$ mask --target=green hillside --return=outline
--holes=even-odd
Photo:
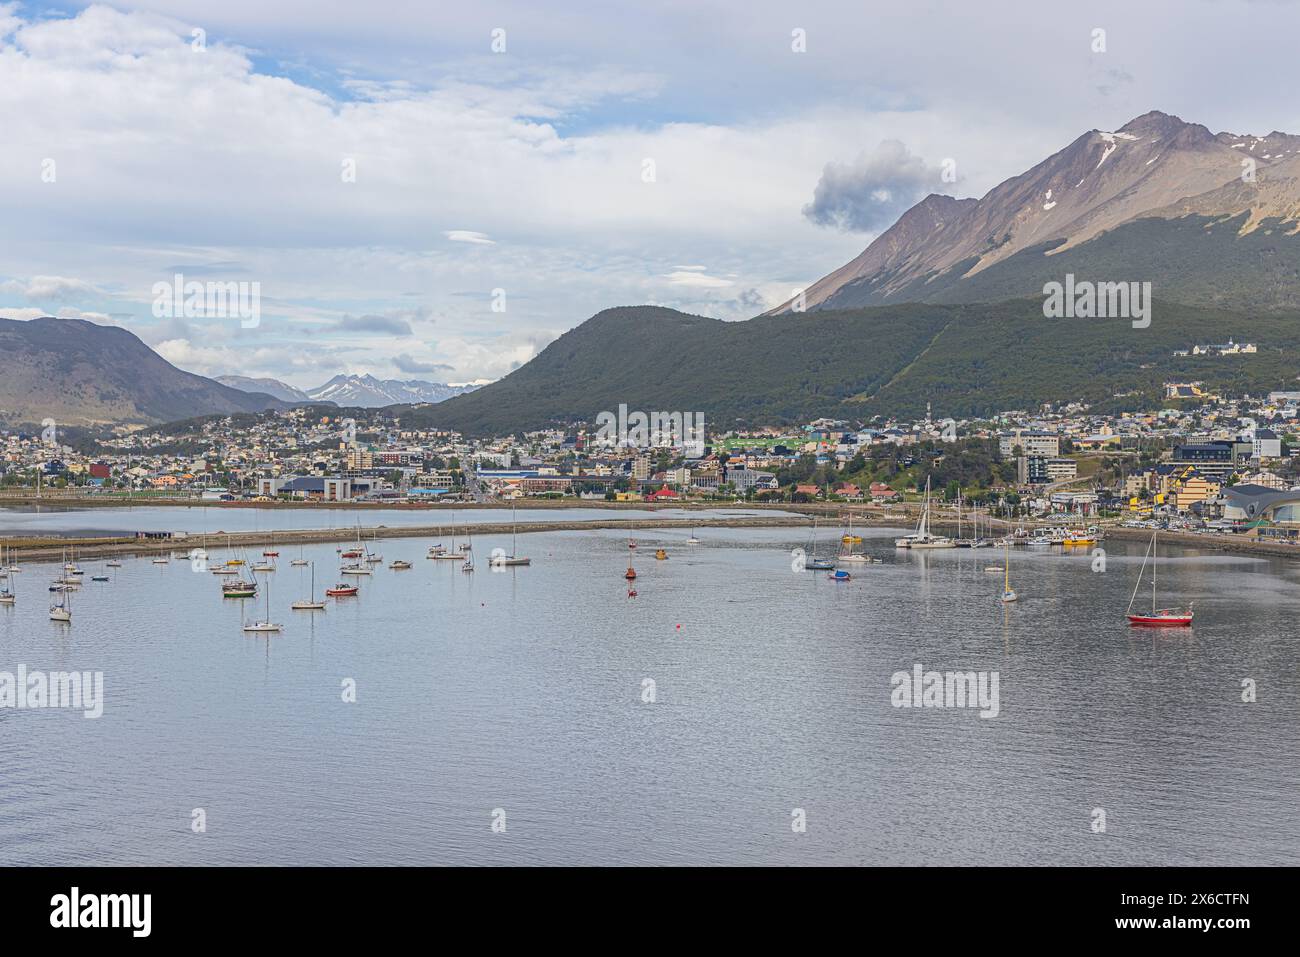
[[[574,422],[593,422],[597,414],[625,403],[631,410],[703,412],[710,433],[738,426],[797,423],[822,415],[862,422],[877,414],[920,415],[930,402],[935,416],[980,416],[1052,402],[1080,400],[1109,407],[1134,408],[1159,404],[1164,380],[1193,379],[1220,390],[1257,392],[1293,386],[1300,366],[1300,315],[1273,313],[1254,317],[1156,300],[1149,329],[1133,329],[1127,320],[1044,319],[1041,298],[987,304],[948,305],[912,304],[759,318],[729,323],[650,306],[608,309],[557,339],[532,361],[496,383],[435,405],[404,409],[404,425],[451,428],[473,435],[509,433]],[[1172,353],[1198,342],[1222,342],[1230,338],[1258,343],[1256,356],[1174,358]],[[1113,398],[1137,391],[1142,397]]]

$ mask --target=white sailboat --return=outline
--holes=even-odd
[[[270,621],[269,603],[270,589],[270,580],[268,579],[266,585],[266,618],[245,623],[243,627],[243,632],[252,632],[265,633],[280,632],[282,629],[282,625]]]
[[[509,555],[495,555],[490,562],[495,566],[507,567],[512,566],[530,566],[531,560],[527,557],[518,556],[516,545],[515,509],[512,505],[512,547]]]
[[[16,601],[16,597],[11,583],[7,575],[1,576],[4,580],[0,586],[0,605],[14,605]],[[3,546],[0,546],[0,571],[4,570]]]
[[[921,516],[915,533],[895,540],[895,546],[903,548],[918,548],[925,549],[952,548],[956,547],[956,543],[949,537],[932,534],[929,530],[930,512],[930,477],[927,476]]]
[[[323,600],[318,601],[315,599],[314,582],[314,563],[311,563],[311,590],[309,599],[296,601],[291,604],[291,610],[322,610],[327,606]]]
[[[65,623],[70,623],[72,617],[71,606],[70,589],[60,589],[58,601],[50,607],[49,614],[50,620]]]

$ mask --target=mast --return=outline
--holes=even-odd
[[[1155,544],[1156,536],[1156,532],[1153,530],[1153,537],[1144,556],[1144,560],[1139,573],[1139,577],[1135,585],[1126,614],[1131,613],[1133,605],[1135,601],[1138,590],[1141,586],[1142,576],[1144,574],[1147,561]],[[1155,586],[1154,581],[1154,569],[1153,572],[1153,614],[1154,612],[1154,590]]]

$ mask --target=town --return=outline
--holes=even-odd
[[[213,416],[146,429],[115,429],[94,438],[79,429],[74,439],[49,426],[41,434],[0,430],[0,495],[57,499],[381,504],[498,503],[520,499],[665,504],[722,502],[759,504],[837,502],[885,505],[913,502],[930,479],[938,499],[994,509],[1009,517],[1077,517],[1161,523],[1165,527],[1249,532],[1258,538],[1295,539],[1300,518],[1300,480],[1293,454],[1300,443],[1300,391],[1234,399],[1205,393],[1194,383],[1167,383],[1164,407],[1141,413],[1102,415],[1076,403],[1003,413],[987,420],[941,419],[929,413],[914,421],[849,422],[824,418],[800,426],[711,434],[702,446],[618,446],[590,423],[489,440],[471,440],[453,432],[403,429],[397,410],[340,410],[319,406],[236,416]]]

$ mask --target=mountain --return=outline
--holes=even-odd
[[[476,389],[473,385],[455,386],[418,380],[381,380],[368,375],[337,375],[321,386],[307,391],[307,396],[313,401],[332,401],[341,406],[374,408],[397,404],[436,403]]]
[[[1276,132],[1260,137],[1211,132],[1204,127],[1154,110],[1111,132],[1092,130],[1029,170],[998,185],[979,200],[930,195],[915,205],[853,260],[812,285],[805,293],[806,308],[843,308],[913,301],[945,303],[993,301],[1042,294],[1043,283],[1062,280],[1066,272],[1097,281],[1151,281],[1156,295],[1172,301],[1273,309],[1288,309],[1300,287],[1300,136]],[[792,304],[787,301],[772,314],[790,313]]]
[[[472,436],[501,435],[578,422],[594,424],[599,413],[619,409],[703,413],[708,435],[740,426],[801,423],[822,416],[862,422],[876,415],[923,415],[930,404],[936,417],[987,416],[1011,409],[1033,409],[1046,402],[1086,401],[1099,408],[1134,409],[1160,404],[1165,380],[1202,381],[1207,388],[1256,393],[1295,386],[1300,362],[1300,317],[1295,313],[1246,316],[1222,310],[1155,301],[1149,327],[1136,329],[1126,320],[1044,319],[1041,298],[957,305],[916,303],[725,322],[650,306],[607,309],[559,338],[523,367],[473,393],[402,413],[403,425],[455,429]],[[1236,357],[1174,356],[1194,344],[1229,340],[1256,342],[1259,353]]]
[[[81,320],[46,317],[23,321],[0,318],[0,421],[13,425],[39,423],[49,418],[61,425],[91,425],[111,423],[155,423],[210,413],[250,412],[286,406],[270,395],[240,391],[172,366],[127,330]]]
[[[312,402],[312,398],[305,392],[273,378],[254,378],[236,375],[215,376],[215,381],[244,392],[255,393],[264,393],[282,401],[291,403]]]

